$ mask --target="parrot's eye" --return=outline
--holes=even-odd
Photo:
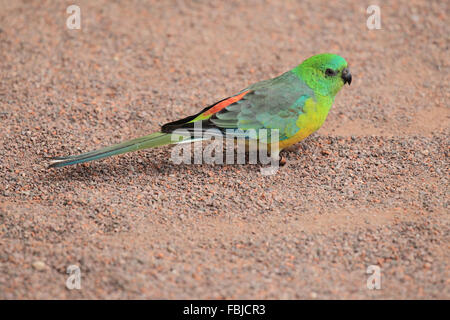
[[[331,69],[326,69],[325,74],[327,76],[334,76],[338,73],[337,72]]]

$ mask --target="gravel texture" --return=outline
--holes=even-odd
[[[244,1],[240,2],[180,1],[80,1],[82,30],[66,29],[66,1],[0,1],[0,299],[109,298],[239,298],[243,299],[450,298],[449,267],[449,176],[450,90],[448,4],[444,1],[400,1],[381,4],[382,30],[367,30],[367,4],[352,0],[330,5],[329,1]],[[334,51],[348,60],[353,76],[352,86],[343,88],[323,128],[285,153],[289,163],[273,176],[261,176],[258,165],[176,165],[170,161],[170,148],[141,151],[93,163],[49,171],[44,157],[77,153],[157,131],[161,124],[188,115],[257,81],[279,75],[313,54]],[[366,268],[371,264],[381,266],[382,290],[368,290]],[[81,290],[66,289],[67,266],[78,265],[81,271]]]

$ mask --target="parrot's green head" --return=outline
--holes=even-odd
[[[352,77],[345,59],[338,55],[326,53],[316,55],[309,58],[304,61],[297,67],[293,71],[300,76],[303,81],[317,94],[334,97],[346,82],[350,85]]]

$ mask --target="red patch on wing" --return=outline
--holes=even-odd
[[[231,97],[218,103],[203,113],[201,116],[209,116],[216,113],[230,105],[242,99],[246,94],[250,92],[249,90],[238,95],[234,96]]]

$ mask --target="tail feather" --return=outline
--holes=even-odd
[[[157,132],[149,135],[131,140],[118,144],[89,152],[79,155],[64,157],[58,157],[52,158],[49,167],[60,167],[77,164],[100,159],[119,154],[150,148],[161,146],[173,143],[177,143],[177,141],[182,141],[191,138],[183,136],[172,137],[172,134]]]

